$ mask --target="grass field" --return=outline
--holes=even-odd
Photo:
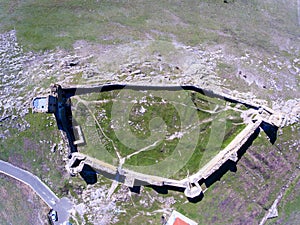
[[[87,144],[79,148],[81,152],[118,166],[118,155],[126,160],[123,166],[141,172],[170,177],[180,170],[175,177],[182,178],[189,173],[195,173],[231,141],[245,126],[238,112],[231,109],[225,101],[190,92],[139,92],[126,90],[128,91],[93,94],[74,98],[73,105],[75,121],[81,125]],[[178,166],[174,166],[175,161]]]
[[[254,145],[249,148],[237,165],[237,170],[234,172],[228,172],[225,174],[206,191],[202,200],[197,202],[188,202],[181,192],[170,191],[160,195],[163,200],[173,196],[176,202],[173,206],[176,210],[193,219],[200,224],[258,224],[260,220],[272,204],[277,195],[291,174],[282,168],[291,166],[293,168],[298,165],[299,152],[295,153],[292,148],[282,152],[284,158],[275,160],[275,156],[282,147],[283,142],[288,146],[291,142],[285,140],[300,134],[299,132],[293,133],[289,133],[289,128],[285,128],[284,134],[280,136],[276,146],[271,145],[267,139],[264,133],[254,141]],[[267,224],[297,224],[299,220],[299,179],[295,179],[279,206],[279,217],[268,221]],[[137,195],[133,197],[134,205],[128,202],[128,207],[131,209],[128,215],[120,217],[122,222],[116,224],[138,224],[144,221],[152,221],[154,224],[159,223],[162,213],[150,209],[148,215],[140,213],[144,206],[140,203],[142,199],[150,202],[147,196],[155,196],[159,194],[150,188],[145,188],[140,196]],[[293,162],[284,160],[288,155],[294,153],[296,157]],[[165,205],[156,200],[153,204],[159,208],[164,210]],[[270,150],[266,152],[266,147]],[[257,157],[262,157],[259,161]]]
[[[211,1],[198,1],[194,0],[186,2],[176,0],[172,1],[166,0],[151,2],[143,0],[123,1],[114,0],[110,1],[71,1],[67,0],[59,1],[35,1],[1,0],[0,5],[1,24],[0,28],[3,32],[15,28],[18,32],[19,42],[29,50],[41,50],[52,49],[57,47],[70,48],[76,40],[85,40],[98,43],[107,44],[127,43],[136,40],[142,40],[151,37],[157,40],[169,40],[175,36],[179,41],[189,45],[196,45],[200,43],[216,44],[225,42],[236,48],[243,46],[255,47],[269,51],[278,51],[278,41],[273,39],[273,34],[286,33],[290,35],[296,34],[297,25],[294,23],[297,19],[296,0],[287,4],[282,0],[275,4],[270,0],[261,2],[256,0],[246,2],[242,1],[230,1],[229,5],[217,0]],[[278,20],[272,19],[277,17],[282,19]],[[289,26],[280,26],[285,23]],[[286,11],[294,13],[285,14]]]
[[[39,224],[43,225],[48,224],[47,214],[50,210],[46,204],[27,186],[18,181],[4,175],[0,174],[0,199],[1,197],[0,206],[0,223],[3,224]]]
[[[64,188],[65,182],[69,175],[65,171],[62,152],[58,151],[54,153],[50,151],[53,144],[58,144],[62,141],[59,132],[56,126],[56,122],[54,118],[48,114],[35,114],[29,113],[25,117],[31,127],[22,132],[18,132],[14,129],[10,130],[12,136],[5,140],[1,140],[0,145],[0,158],[22,168],[31,172],[36,175],[48,185],[54,192],[60,196],[62,195],[62,189]]]

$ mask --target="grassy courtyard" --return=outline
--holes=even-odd
[[[178,178],[183,178],[189,173],[195,173],[222,149],[245,127],[236,106],[219,99],[209,97],[198,93],[183,91],[174,92],[168,91],[143,91],[124,90],[100,93],[95,93],[82,96],[76,96],[72,98],[74,119],[82,128],[87,145],[81,146],[79,150],[83,153],[118,166],[121,158],[125,160],[123,167],[150,174]]]

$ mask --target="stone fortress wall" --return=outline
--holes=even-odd
[[[123,183],[128,187],[132,187],[138,184],[160,186],[167,186],[176,187],[184,190],[184,194],[189,198],[193,198],[198,196],[204,192],[200,185],[223,166],[226,162],[231,161],[236,163],[239,159],[238,152],[241,148],[252,136],[263,123],[267,124],[277,129],[286,125],[286,120],[284,114],[275,111],[269,107],[228,94],[207,90],[194,86],[157,86],[114,84],[107,84],[96,86],[82,86],[63,88],[59,85],[52,86],[50,95],[43,98],[51,99],[51,106],[55,105],[56,109],[47,105],[48,112],[55,114],[59,124],[65,132],[68,138],[70,147],[70,151],[68,167],[71,174],[80,173],[83,169],[84,165],[88,165],[98,172],[104,174],[112,179],[116,180]],[[196,173],[182,180],[176,180],[144,174],[111,165],[99,160],[83,154],[77,151],[76,145],[83,143],[83,139],[80,135],[80,127],[76,128],[80,136],[76,141],[72,129],[72,124],[68,124],[68,121],[65,108],[70,107],[69,102],[69,98],[75,95],[120,89],[126,88],[128,89],[139,90],[167,90],[176,91],[181,89],[195,91],[213,97],[224,99],[230,102],[243,104],[252,110],[248,124],[232,141],[203,167]],[[42,102],[40,97],[33,99],[33,111],[40,112],[46,112],[45,108],[40,105],[37,106],[37,101]]]

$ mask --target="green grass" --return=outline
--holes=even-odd
[[[168,97],[169,92],[163,93],[167,96],[163,102],[159,94],[149,93],[144,94],[140,92],[131,91],[119,92],[113,92],[98,93],[86,95],[81,97],[85,102],[79,104],[77,99],[73,100],[74,115],[77,122],[81,125],[86,138],[87,145],[80,147],[80,151],[91,156],[112,164],[117,165],[118,162],[115,147],[123,158],[147,146],[152,146],[157,140],[161,140],[148,149],[126,159],[124,166],[140,172],[153,173],[161,166],[164,165],[164,172],[165,176],[172,176],[177,172],[175,177],[179,179],[185,177],[187,173],[195,173],[218,153],[222,149],[226,147],[230,142],[245,126],[243,124],[238,112],[231,110],[224,110],[225,102],[219,99],[211,98],[197,93],[189,92],[176,92],[176,94],[172,94],[172,98]],[[179,138],[175,138],[171,140],[166,140],[165,135],[167,137],[183,130],[186,123],[195,127],[187,129],[188,133]],[[174,164],[174,160],[180,157],[183,164],[177,168]],[[192,103],[189,106],[182,104],[184,100],[184,95]],[[197,113],[196,117],[198,122],[190,121],[193,117],[192,112]],[[211,114],[217,105],[220,112]],[[137,99],[143,99],[148,101],[137,102]],[[94,121],[94,117],[97,118],[99,125]],[[194,125],[200,122],[199,127]],[[183,114],[186,121],[183,121]],[[93,101],[103,101],[101,102],[91,102]],[[140,113],[143,108],[145,111]],[[135,105],[132,101],[136,101]],[[188,149],[192,149],[191,153]]]
[[[300,207],[300,196],[298,192],[298,194],[294,199],[288,202],[287,203],[284,207],[285,209],[284,211],[285,213],[288,217],[291,216],[292,213],[297,212]],[[295,181],[291,186],[289,190],[291,190],[290,191],[286,193],[286,197],[289,197],[289,195],[294,194],[296,194],[291,192],[295,191],[294,192],[298,191],[299,192],[299,188],[294,187],[297,185],[299,185],[300,176],[298,176],[298,177]],[[298,190],[296,190],[297,188]]]
[[[271,220],[266,223],[267,224],[278,224],[278,222],[283,224],[293,224],[298,220],[300,216],[299,212],[300,204],[300,190],[299,188],[300,176],[298,175],[288,188],[278,206],[279,216],[277,219]]]
[[[228,171],[217,181],[208,188],[204,195],[203,200],[194,204],[195,203],[187,203],[183,204],[179,201],[175,206],[176,210],[193,219],[200,224],[238,224],[242,221],[245,222],[245,218],[248,218],[246,224],[256,224],[261,219],[265,212],[261,207],[269,207],[272,203],[274,199],[273,193],[276,195],[280,189],[284,182],[284,179],[273,183],[273,179],[268,179],[264,185],[257,180],[255,181],[251,181],[253,176],[248,174],[249,168],[244,166],[245,158],[249,158],[246,153],[237,165],[237,172],[232,172]],[[260,139],[265,139],[265,137],[255,138],[254,145],[246,151],[253,151],[257,152],[261,145]],[[263,192],[263,188],[272,186],[272,192]],[[270,143],[260,150],[264,151],[268,151],[267,149],[272,147]],[[262,198],[266,199],[263,205],[260,200]],[[243,215],[239,215],[242,210]],[[258,162],[254,162],[257,166]],[[277,174],[275,170],[273,174]],[[253,186],[249,185],[253,182]]]
[[[200,134],[198,142],[193,154],[187,163],[177,174],[177,178],[185,175],[189,172],[191,174],[196,172],[213,158],[218,152],[226,147],[246,126],[242,124],[235,125],[234,122],[242,123],[242,118],[232,120],[227,118],[229,115],[233,115],[237,116],[235,111],[229,111],[221,112],[215,117],[213,122],[204,124],[202,124],[200,129],[206,132]]]
[[[58,1],[34,0],[14,1],[0,0],[1,24],[0,30],[4,32],[16,28],[20,42],[27,50],[41,50],[52,49],[57,47],[70,48],[76,40],[85,40],[96,43],[108,44],[127,43],[136,40],[147,40],[147,34],[156,40],[170,41],[175,36],[177,40],[189,45],[197,45],[201,43],[216,44],[224,42],[237,49],[242,46],[246,46],[263,49],[267,51],[278,51],[277,44],[272,41],[273,30],[277,30],[290,36],[296,34],[297,26],[297,11],[293,4],[285,4],[281,2],[266,1],[262,2],[257,0],[249,2],[234,1],[229,4],[225,4],[221,1],[199,1],[193,0],[188,2],[164,0],[154,3],[145,0],[123,1],[97,1],[91,0],[83,2],[78,0],[72,1],[68,0]],[[280,20],[272,20],[274,16],[280,17]],[[283,27],[282,24],[289,24]]]
[[[19,224],[22,220],[22,224],[47,224],[47,214],[49,209],[33,191],[28,187],[20,182],[13,179],[4,175],[0,174],[0,199],[1,197],[0,206],[0,224]],[[42,219],[43,223],[40,223]]]
[[[288,225],[288,222],[296,222],[295,219],[299,218],[300,198],[300,194],[298,193],[299,194],[295,196],[295,198],[287,203],[281,208],[279,209],[282,210],[284,213],[285,217],[285,221]],[[282,215],[281,212],[280,214]],[[294,217],[296,218],[293,218]]]
[[[51,147],[54,143],[58,144],[61,139],[58,129],[57,129],[55,120],[50,114],[34,114],[30,113],[25,116],[26,121],[30,124],[30,128],[21,132],[11,129],[12,136],[7,139],[0,142],[0,158],[3,160],[8,161],[22,168],[31,172],[36,175],[48,184],[53,191],[60,196],[60,188],[63,187],[65,170],[62,158],[58,151],[54,153],[50,152]],[[53,124],[51,127],[49,123]]]

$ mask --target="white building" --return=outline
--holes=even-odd
[[[57,101],[57,99],[53,96],[49,95],[51,96],[39,97],[37,97],[33,99],[32,104],[33,112],[46,113],[54,113],[56,109]]]

